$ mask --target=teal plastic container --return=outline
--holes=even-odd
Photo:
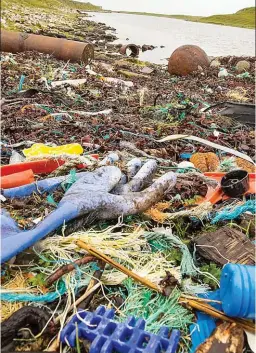
[[[222,307],[224,312],[227,316],[234,317],[242,318],[255,319],[255,280],[256,278],[255,273],[256,267],[247,265],[233,264],[230,263],[225,265],[222,270],[220,282],[220,299],[222,303]]]

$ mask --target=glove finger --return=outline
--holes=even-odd
[[[141,160],[138,158],[134,158],[128,162],[126,166],[127,166],[127,175],[129,179],[129,180],[135,176],[139,170],[141,168],[142,164]]]
[[[112,193],[120,195],[126,194],[130,192],[137,192],[142,190],[147,186],[149,185],[152,180],[157,168],[157,162],[154,160],[148,160],[140,169],[130,182],[113,190]]]

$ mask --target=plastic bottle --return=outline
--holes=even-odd
[[[23,150],[24,155],[27,157],[43,155],[48,154],[53,155],[70,154],[74,154],[79,155],[83,153],[83,149],[81,145],[77,143],[74,143],[60,146],[52,147],[47,146],[41,143],[35,143],[37,144],[33,144],[30,148],[26,149]]]
[[[224,266],[222,270],[220,282],[220,299],[222,303],[222,307],[225,314],[231,317],[246,318],[251,319],[255,319],[255,266],[246,265],[234,264],[229,263]]]

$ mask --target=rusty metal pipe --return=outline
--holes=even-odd
[[[52,55],[56,58],[66,61],[75,62],[84,62],[87,66],[89,59],[93,59],[94,55],[94,48],[92,44],[51,37],[39,35],[16,32],[1,30],[1,51],[14,53],[28,51],[37,51],[43,53]]]
[[[131,56],[131,57],[135,57],[139,55],[139,49],[137,45],[133,44],[129,44],[127,45],[123,45],[120,49],[120,53],[124,55]],[[127,54],[127,49],[130,49],[131,52],[130,55]]]

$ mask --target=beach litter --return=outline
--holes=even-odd
[[[190,62],[171,58],[168,66],[145,63],[137,59],[139,47],[130,45],[104,47],[116,37],[106,33],[107,27],[75,15],[73,29],[66,24],[69,42],[80,38],[80,47],[87,36],[94,42],[94,59],[83,62],[66,57],[62,60],[39,51],[3,52],[1,59],[2,72],[1,211],[1,263],[2,349],[6,351],[53,351],[86,353],[209,352],[220,345],[235,352],[251,352],[244,334],[255,335],[255,308],[251,300],[255,293],[255,136],[252,119],[255,108],[253,58],[220,57],[211,62],[200,48],[190,47],[176,50]],[[32,32],[36,35],[55,37],[64,25],[61,19],[54,18],[57,29],[45,28]],[[242,179],[238,192],[230,194],[223,183],[231,174],[233,190]],[[30,30],[29,23],[17,21],[16,31]],[[188,53],[191,49],[196,55],[192,61]],[[43,13],[42,19],[53,15]],[[90,25],[91,31],[81,32]],[[31,24],[37,19],[31,14]],[[239,171],[243,178],[234,177]],[[135,51],[130,57],[127,49]]]

